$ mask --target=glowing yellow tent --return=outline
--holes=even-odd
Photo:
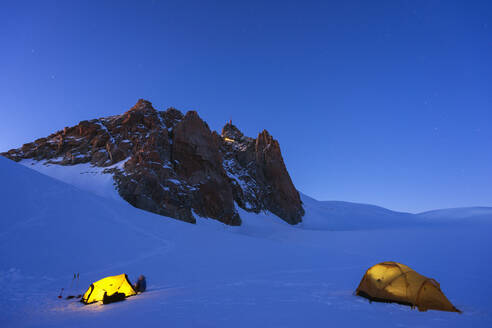
[[[356,291],[356,295],[362,296],[372,301],[385,302],[394,302],[418,308],[421,311],[426,311],[430,309],[437,310],[455,312],[462,312],[454,307],[442,292],[439,283],[433,279],[421,275],[405,265],[394,262],[382,262],[368,269],[361,281]]]
[[[127,274],[119,274],[121,275],[111,276],[107,277],[93,283],[90,286],[84,294],[81,301],[86,304],[88,304],[99,301],[103,301],[104,295],[110,296],[116,293],[123,293],[126,297],[131,296],[137,294],[134,289],[129,280]]]

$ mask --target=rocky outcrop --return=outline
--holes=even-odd
[[[244,136],[231,122],[225,125],[220,136],[211,130],[195,111],[189,111],[184,115],[174,107],[163,111],[156,111],[150,102],[141,99],[129,110],[121,115],[84,121],[73,127],[67,127],[49,136],[1,154],[15,161],[26,159],[43,160],[50,164],[71,165],[86,163],[106,168],[105,173],[112,174],[120,195],[133,206],[166,216],[193,223],[196,215],[215,219],[230,225],[240,225],[241,221],[235,205],[252,212],[270,211],[289,223],[294,224],[300,222],[304,213],[299,195],[292,182],[283,161],[278,142],[265,130],[255,139]]]
[[[300,222],[304,212],[298,191],[295,189],[282,158],[279,143],[264,129],[256,139],[245,137],[232,123],[228,123],[223,129],[222,134],[223,139],[224,167],[235,188],[234,193],[236,201],[241,207],[253,212],[270,211],[292,225]]]

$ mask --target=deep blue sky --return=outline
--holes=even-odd
[[[83,120],[122,113],[140,98],[149,99],[158,110],[173,106],[184,111],[194,109],[217,131],[230,119],[248,135],[254,137],[265,127],[280,141],[286,163],[297,189],[320,200],[343,200],[377,204],[391,209],[415,212],[438,208],[482,205],[492,207],[492,1],[392,1],[112,1],[2,1],[0,5],[0,150],[4,151]]]

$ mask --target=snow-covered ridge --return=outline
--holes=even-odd
[[[392,211],[388,209],[372,205],[338,201],[319,201],[301,193],[301,198],[306,209],[306,213],[302,227],[306,229],[321,230],[348,230],[371,229],[382,229],[425,224],[425,220],[413,214]]]
[[[492,223],[492,207],[466,207],[462,208],[457,208],[441,209],[423,212],[418,214],[418,216],[423,218],[436,220],[440,219],[449,220],[476,220],[480,219],[485,220],[490,220]]]
[[[301,194],[306,213],[303,222],[295,227],[297,228],[315,230],[348,230],[386,228],[393,228],[399,226],[405,226],[425,223],[422,219],[408,213],[400,213],[376,206],[336,201],[318,201],[306,195]],[[126,160],[105,168],[94,166],[88,163],[66,166],[51,164],[47,160],[37,161],[28,159],[18,162],[31,169],[84,190],[109,199],[123,201],[117,191],[110,169],[122,169]],[[169,179],[170,183],[180,185],[180,181],[175,179]],[[271,220],[281,220],[274,215],[270,215]],[[239,177],[234,176],[237,180],[242,181]],[[248,189],[244,186],[243,191]],[[243,215],[247,214],[243,211]]]
[[[482,207],[438,210],[417,214],[397,212],[378,206],[339,201],[319,201],[301,193],[301,197],[306,213],[301,224],[294,227],[301,229],[316,230],[329,230],[333,231],[344,230],[379,229],[390,229],[398,227],[415,226],[437,223],[443,220],[459,220],[463,219],[474,220],[492,220],[492,208]],[[126,159],[109,167],[103,168],[86,163],[69,166],[62,166],[43,161],[36,161],[31,159],[21,160],[20,164],[46,175],[102,197],[120,201],[123,201],[117,190],[110,169],[122,169]],[[169,182],[180,186],[180,180],[170,179]],[[281,220],[273,214],[268,219],[276,221]],[[233,176],[239,183],[243,182],[238,176]],[[241,211],[242,216],[247,216],[246,211]],[[248,190],[245,185],[242,190]],[[247,176],[245,172],[241,177]],[[253,206],[248,203],[246,207]],[[241,210],[238,205],[236,210]],[[168,188],[166,185],[161,188]]]

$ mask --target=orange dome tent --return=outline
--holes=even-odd
[[[394,262],[382,262],[368,269],[361,281],[356,291],[356,295],[367,298],[372,301],[385,302],[394,302],[419,308],[419,311],[436,310],[455,312],[462,312],[454,307],[441,290],[438,282],[430,278],[421,275],[406,265]]]

